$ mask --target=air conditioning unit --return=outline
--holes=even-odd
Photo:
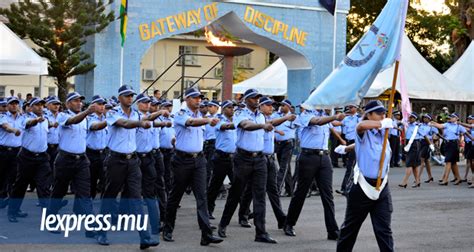
[[[218,78],[223,76],[223,69],[220,67],[216,68],[214,68],[214,77],[217,77]]]
[[[142,72],[142,80],[147,81],[154,81],[156,78],[157,77],[156,70],[152,69],[143,69]]]

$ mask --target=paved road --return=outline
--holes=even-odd
[[[474,223],[473,219],[474,201],[474,189],[468,189],[465,183],[459,186],[450,185],[446,187],[435,184],[422,184],[421,188],[414,189],[410,188],[404,189],[398,187],[404,172],[405,168],[395,168],[391,170],[390,181],[394,209],[392,224],[396,250],[401,251],[474,251]],[[315,196],[308,198],[296,227],[297,237],[287,237],[276,226],[276,221],[269,205],[267,205],[267,230],[280,243],[276,245],[269,245],[253,242],[254,229],[246,229],[239,226],[235,217],[227,230],[229,237],[222,243],[217,246],[203,247],[199,246],[200,233],[197,226],[194,197],[185,195],[177,219],[174,243],[162,242],[157,249],[171,251],[220,251],[224,250],[273,251],[311,250],[316,251],[335,251],[336,242],[326,240],[322,206],[320,198]],[[109,233],[109,239],[113,244],[108,247],[98,247],[93,240],[83,238],[81,233],[74,233],[70,238],[39,231],[40,209],[34,206],[36,195],[28,194],[33,199],[25,203],[23,209],[31,215],[25,219],[19,219],[24,225],[7,223],[5,208],[0,211],[0,251],[95,251],[99,250],[110,251],[122,251],[137,250],[138,235],[134,233],[121,232]],[[362,225],[354,251],[378,251],[378,249],[369,218]],[[343,222],[345,207],[345,198],[335,194],[336,218],[340,226]],[[334,189],[338,188],[344,173],[344,169],[334,169]],[[218,199],[215,216],[220,217],[225,202]],[[57,242],[75,243],[74,245],[66,244],[57,245],[44,244],[44,240],[53,238]],[[443,169],[439,166],[434,166],[435,180],[441,176]],[[282,197],[282,203],[286,211],[290,199]],[[71,212],[70,203],[65,211]],[[460,166],[463,175],[465,166]]]

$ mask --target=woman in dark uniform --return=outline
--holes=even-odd
[[[387,177],[391,155],[391,150],[388,144],[385,151],[384,166],[382,173],[383,181],[379,192],[375,188],[379,169],[379,165],[384,137],[384,131],[393,127],[393,122],[391,118],[385,118],[385,114],[386,110],[380,101],[371,101],[366,105],[364,118],[356,127],[357,132],[356,137],[355,147],[357,163],[354,169],[354,184],[349,190],[347,197],[347,205],[344,223],[342,224],[340,235],[337,246],[337,251],[352,251],[354,245],[361,226],[369,213],[376,238],[380,251],[394,251],[394,246],[391,228],[391,217],[393,209],[391,195],[387,182]],[[349,146],[346,151],[351,148]]]
[[[474,188],[473,182],[474,176],[474,141],[473,141],[467,137],[465,137],[465,153],[464,153],[466,161],[466,168],[465,179],[468,183],[469,184],[469,188]],[[467,128],[470,133],[471,136],[474,136],[474,115],[469,115],[467,119],[467,124],[463,123],[459,123],[463,126]],[[469,169],[468,171],[469,167],[471,170],[471,180],[467,180]]]

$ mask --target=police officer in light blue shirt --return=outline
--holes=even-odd
[[[370,214],[374,231],[380,251],[394,251],[393,239],[391,228],[392,203],[390,191],[388,184],[381,189],[380,195],[377,200],[373,200],[367,197],[361,187],[360,183],[356,183],[348,190],[347,199],[347,205],[344,222],[341,227],[340,235],[337,244],[337,251],[352,251],[359,231],[368,214]],[[357,164],[360,170],[360,176],[364,176],[369,186],[375,187],[379,168],[380,155],[384,139],[384,131],[393,127],[393,122],[391,118],[385,118],[385,114],[386,110],[380,101],[371,101],[365,107],[365,113],[364,118],[357,126],[355,150],[357,160]],[[388,173],[391,151],[388,145],[385,151],[384,165],[382,172],[382,179]]]
[[[207,183],[209,184],[210,179],[212,174],[212,164],[211,159],[213,155],[215,150],[216,132],[216,127],[209,124],[207,124],[206,126],[205,124],[204,139],[204,153],[207,163],[206,162],[207,174]],[[217,118],[217,115],[218,109],[220,105],[218,101],[214,100],[207,102],[207,109],[208,113],[205,117],[212,118]]]
[[[421,163],[420,150],[421,141],[423,138],[419,129],[420,124],[417,121],[419,117],[417,113],[413,112],[409,115],[408,124],[405,131],[406,140],[405,141],[406,146],[405,150],[409,148],[406,154],[406,172],[401,184],[399,184],[399,187],[406,188],[410,174],[413,173],[415,180],[415,184],[411,185],[414,188],[421,186],[418,171],[418,167]],[[415,132],[415,128],[418,128],[412,144],[409,146],[409,142]],[[412,169],[412,172],[409,170]]]
[[[213,235],[209,220],[209,215],[207,205],[207,197],[206,192],[207,186],[206,173],[206,161],[203,155],[203,149],[204,125],[209,124],[214,127],[220,120],[216,118],[203,118],[198,108],[203,97],[198,89],[194,88],[188,88],[184,95],[186,106],[178,112],[174,119],[174,123],[176,131],[176,149],[175,154],[172,159],[172,164],[174,176],[174,182],[170,197],[167,204],[165,225],[163,231],[163,239],[166,241],[173,241],[172,233],[175,225],[176,215],[177,209],[187,186],[191,184],[196,201],[197,207],[198,223],[201,230],[201,245],[205,246],[211,243],[219,243],[223,240]]]
[[[400,136],[403,129],[403,125],[401,122],[401,112],[399,111],[394,111],[393,114],[393,120],[394,128],[390,130],[390,134],[389,138],[390,146],[392,150],[392,154],[390,164],[391,167],[400,167]]]
[[[278,243],[266,232],[265,223],[265,199],[267,175],[266,160],[263,153],[264,147],[264,132],[273,130],[273,124],[265,122],[265,117],[258,109],[260,95],[256,89],[249,89],[244,93],[243,100],[245,101],[246,107],[234,113],[233,123],[237,129],[237,140],[236,142],[237,150],[234,162],[234,179],[229,193],[221,220],[218,229],[219,236],[226,237],[226,228],[229,224],[239,202],[241,196],[246,184],[252,181],[252,189],[254,212],[254,220],[256,231],[255,241],[269,243]]]
[[[57,120],[59,127],[59,150],[55,161],[53,189],[51,196],[51,200],[48,209],[47,214],[57,214],[61,206],[62,201],[67,192],[70,182],[74,188],[75,202],[73,210],[75,214],[92,214],[92,202],[90,196],[91,183],[89,168],[90,162],[86,155],[86,145],[87,123],[86,117],[96,111],[96,105],[92,104],[84,111],[81,112],[84,97],[75,91],[67,95],[66,102],[67,110],[58,115]],[[95,232],[91,231],[86,231],[86,237],[95,238]]]
[[[280,193],[282,186],[283,181],[285,181],[285,185],[286,195],[291,196],[293,191],[293,176],[292,178],[290,163],[295,145],[296,131],[296,124],[292,121],[286,121],[280,125],[276,127],[276,132],[279,132],[275,136],[275,151],[278,161],[279,165],[279,169],[277,172],[277,187]],[[285,98],[280,104],[279,112],[275,114],[279,117],[283,117],[292,114],[290,110],[292,105],[291,101]]]
[[[52,171],[54,168],[54,161],[56,158],[58,152],[59,136],[59,127],[58,129],[59,124],[57,122],[57,118],[59,114],[59,110],[61,103],[56,96],[50,96],[46,101],[46,105],[47,109],[45,113],[45,118],[49,121],[48,144],[48,149],[47,151],[50,157],[50,164]]]
[[[0,117],[2,117],[7,111],[7,103],[6,98],[0,98]]]
[[[176,140],[175,135],[175,130],[173,126],[174,115],[170,114],[168,116],[160,116],[158,119],[164,122],[168,122],[172,125],[169,127],[164,127],[160,130],[159,134],[160,150],[162,154],[163,158],[164,168],[164,174],[163,176],[165,184],[165,191],[168,198],[171,190],[173,178],[171,168],[171,159],[174,153],[174,145]],[[171,114],[173,108],[173,104],[168,100],[164,100],[160,105],[160,109],[166,109]],[[165,213],[165,211],[162,212]]]
[[[136,94],[132,87],[124,85],[119,88],[118,93],[120,102],[119,106],[114,109],[110,110],[106,116],[107,126],[110,133],[110,137],[107,145],[110,150],[104,162],[106,169],[106,181],[108,181],[102,196],[101,209],[101,214],[109,214],[115,212],[116,197],[122,191],[122,200],[128,203],[130,214],[143,216],[144,212],[141,199],[142,195],[142,175],[140,170],[139,161],[136,151],[136,136],[137,128],[151,128],[151,122],[144,119],[140,120],[139,116],[139,112],[132,108],[133,98]],[[159,244],[157,240],[152,239],[148,230],[139,231],[140,241],[140,249],[145,249]],[[97,238],[97,242],[101,245],[110,245],[105,231],[99,231]]]
[[[434,127],[429,125],[429,123],[432,119],[431,115],[427,114],[422,115],[422,123],[419,127],[419,131],[423,139],[421,140],[420,149],[421,164],[419,172],[420,179],[425,165],[428,175],[428,180],[424,181],[426,183],[433,181],[433,177],[432,177],[430,160],[431,156],[431,152],[435,150],[433,143],[433,136],[439,133],[438,129]]]
[[[208,190],[208,207],[210,218],[214,219],[213,214],[215,206],[215,202],[220,192],[226,176],[232,181],[233,177],[233,157],[236,150],[236,130],[232,121],[234,113],[234,102],[227,100],[221,103],[221,113],[218,117],[220,121],[215,127],[216,129],[216,140],[215,147],[216,149],[212,158],[209,162],[212,162],[213,171]]]
[[[21,130],[21,126],[25,117],[19,112],[19,102],[17,97],[10,97],[5,103],[7,109],[3,115],[0,115],[0,208],[3,208],[7,205],[8,201],[7,197],[11,195],[12,187],[16,177],[18,163],[16,158],[20,150],[22,137]]]
[[[328,150],[328,141],[330,133],[335,134],[339,138],[341,142],[344,142],[334,130],[331,122],[335,120],[340,121],[344,119],[344,114],[340,114],[332,116],[324,116],[319,112],[312,110],[305,110],[298,118],[298,125],[302,127],[301,138],[301,153],[297,161],[298,172],[298,185],[289,205],[286,223],[284,229],[285,234],[289,236],[296,236],[293,227],[296,223],[301,212],[307,194],[315,177],[320,192],[323,203],[324,212],[326,227],[328,234],[328,239],[334,240],[337,239],[339,230],[335,219],[333,198],[332,191],[332,168]]]
[[[48,122],[43,116],[43,110],[45,102],[39,98],[35,97],[29,102],[33,112],[28,113],[23,121],[21,126],[22,136],[22,147],[18,155],[18,170],[15,182],[12,191],[8,209],[8,220],[11,222],[18,222],[17,217],[26,217],[27,214],[19,211],[29,183],[33,180],[36,184],[36,190],[41,207],[46,207],[50,194],[50,187],[49,180],[51,172],[49,162],[49,157],[47,153],[47,144]]]
[[[108,132],[105,112],[105,106],[106,100],[99,95],[94,95],[92,98],[91,104],[96,104],[96,111],[87,117],[87,126],[86,149],[86,153],[90,163],[91,191],[91,198],[94,199],[97,193],[103,191],[105,184],[104,166],[103,165],[106,156],[107,136]]]

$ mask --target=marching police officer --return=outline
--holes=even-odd
[[[26,116],[21,125],[22,133],[22,147],[18,155],[18,170],[16,179],[13,187],[8,209],[8,220],[11,222],[18,222],[17,217],[26,217],[27,214],[20,211],[21,206],[29,183],[35,181],[38,198],[41,206],[46,206],[49,199],[50,192],[49,187],[49,180],[51,173],[49,162],[49,156],[47,153],[47,136],[49,124],[47,120],[43,117],[43,112],[45,101],[35,96],[30,102],[31,111]]]
[[[75,198],[73,210],[75,214],[92,214],[92,204],[90,196],[91,181],[89,168],[90,162],[86,155],[86,145],[87,123],[86,117],[96,111],[96,105],[92,104],[84,111],[81,112],[84,97],[76,92],[68,94],[66,101],[67,110],[58,115],[57,120],[59,127],[59,139],[58,154],[54,163],[54,171],[53,175],[54,179],[50,203],[48,209],[47,214],[57,214],[61,206],[62,199],[66,194],[71,181],[74,189]],[[86,237],[95,238],[95,232],[90,231],[86,231]]]
[[[172,159],[172,167],[174,178],[174,183],[168,203],[166,211],[166,219],[163,231],[163,237],[165,241],[174,241],[172,234],[175,224],[177,209],[187,186],[191,184],[192,189],[196,198],[198,221],[202,234],[200,244],[204,246],[213,243],[221,243],[223,240],[217,237],[213,236],[208,214],[206,188],[207,190],[207,180],[206,161],[203,155],[203,126],[207,124],[214,126],[220,121],[216,118],[203,118],[200,112],[198,111],[202,96],[199,90],[195,88],[191,88],[185,91],[184,98],[186,102],[186,107],[177,114],[174,119],[176,134],[176,148],[175,153]]]
[[[401,115],[400,111],[395,111],[393,114],[394,129],[390,129],[390,135],[389,139],[390,145],[392,151],[392,155],[390,163],[391,168],[392,167],[400,167],[399,160],[400,162],[400,137],[402,130],[403,125],[401,121]]]
[[[47,151],[50,157],[50,164],[51,170],[54,170],[54,162],[56,158],[58,152],[59,136],[59,132],[57,120],[57,116],[59,115],[59,110],[61,103],[56,96],[53,96],[46,100],[47,110],[45,114],[45,118],[49,121],[48,144],[48,149]]]
[[[101,209],[101,214],[115,213],[115,203],[117,195],[122,191],[122,200],[127,200],[130,213],[136,215],[143,216],[144,212],[141,199],[142,179],[138,157],[136,153],[136,128],[151,128],[151,123],[145,120],[140,120],[138,112],[131,108],[133,101],[133,97],[136,93],[129,85],[124,85],[119,88],[118,93],[120,102],[120,106],[110,111],[106,118],[110,138],[107,145],[110,150],[104,162],[104,166],[106,166],[106,186],[102,196]],[[157,240],[152,239],[148,230],[139,231],[140,241],[140,249],[145,249],[159,244]],[[97,238],[99,245],[110,245],[105,231],[99,231]]]
[[[234,114],[233,122],[237,129],[237,153],[234,159],[234,177],[225,206],[224,211],[218,229],[219,236],[226,237],[226,228],[229,224],[239,202],[246,184],[251,181],[254,211],[254,222],[256,230],[255,242],[276,243],[278,242],[270,237],[265,228],[265,218],[266,204],[265,199],[267,176],[266,160],[263,154],[264,146],[264,132],[273,130],[272,123],[266,123],[264,115],[258,111],[258,100],[261,96],[256,89],[249,89],[244,94],[243,99],[246,104],[246,108],[238,111]]]
[[[383,181],[379,192],[375,188],[379,170],[380,154],[384,139],[384,131],[393,128],[393,123],[391,118],[385,118],[385,114],[386,110],[380,101],[371,101],[365,107],[365,112],[364,119],[357,125],[356,132],[356,140],[355,149],[357,161],[357,167],[354,173],[354,184],[347,192],[347,206],[344,223],[341,227],[340,237],[337,243],[337,251],[352,251],[354,245],[361,226],[369,213],[370,213],[373,228],[380,251],[393,251],[393,240],[391,228],[391,215],[393,210],[387,175],[388,174],[391,151],[388,145],[385,151],[384,166],[382,172]]]
[[[406,138],[405,145],[406,145],[404,149],[406,153],[406,172],[401,184],[399,184],[399,188],[400,187],[406,188],[410,174],[412,171],[415,178],[415,184],[411,187],[415,188],[420,186],[420,179],[418,175],[417,167],[421,165],[420,150],[420,146],[422,138],[423,138],[419,129],[419,124],[417,123],[418,117],[418,113],[412,112],[409,116],[409,122],[407,127],[405,136]]]
[[[175,136],[175,131],[174,127],[163,127],[159,133],[160,150],[162,154],[163,158],[164,167],[164,171],[165,191],[168,198],[171,190],[173,178],[171,168],[171,159],[174,153],[174,147],[176,139]],[[170,114],[166,116],[160,116],[159,119],[164,122],[169,122],[173,126],[174,117],[175,116],[171,114],[173,106],[170,101],[165,100],[160,104],[160,109],[166,109]],[[162,212],[163,216],[165,215],[165,211]],[[166,208],[166,203],[162,205]],[[162,210],[162,208],[159,209]]]
[[[284,134],[275,134],[275,154],[277,155],[279,166],[277,177],[277,188],[280,193],[283,187],[282,183],[285,182],[285,187],[286,195],[292,196],[293,190],[293,181],[290,164],[295,144],[296,130],[296,126],[293,121],[288,121],[288,120],[276,127],[276,130],[281,132]],[[281,101],[280,112],[276,114],[280,117],[293,114],[290,110],[291,110],[292,103],[287,99]]]
[[[424,181],[426,184],[434,180],[432,176],[431,169],[431,162],[430,160],[431,156],[431,152],[434,152],[433,136],[439,133],[438,129],[428,124],[432,121],[431,115],[425,113],[422,117],[423,122],[420,126],[419,130],[423,138],[421,142],[420,149],[421,164],[419,172],[419,178],[421,179],[422,172],[425,164],[428,176],[428,180]]]
[[[278,224],[278,228],[282,229],[285,223],[286,216],[282,209],[277,186],[277,174],[274,151],[275,147],[275,138],[276,130],[275,130],[265,132],[264,137],[264,148],[263,152],[265,156],[267,172],[266,191]],[[274,126],[278,126],[288,121],[294,121],[297,117],[293,114],[287,114],[284,116],[278,115],[275,113],[272,114],[273,110],[273,101],[268,97],[262,97],[259,101],[259,110],[265,117],[267,123],[270,123]],[[246,187],[243,198],[241,202],[241,209],[247,209],[249,209],[251,200],[251,190],[252,186],[249,182]],[[241,212],[246,212],[245,210]],[[277,133],[281,134],[282,132]]]
[[[7,103],[6,98],[0,98],[0,117],[4,115],[7,111]]]
[[[91,187],[90,191],[91,197],[93,200],[98,192],[103,192],[105,181],[104,168],[103,164],[106,156],[107,136],[107,126],[105,108],[106,100],[98,94],[92,97],[91,104],[96,104],[96,111],[88,116],[87,119],[86,154],[90,162],[90,171]]]
[[[23,115],[20,114],[19,105],[19,101],[17,97],[9,97],[6,103],[8,109],[0,119],[0,185],[0,208],[6,207],[8,200],[8,196],[11,197],[11,190],[16,177],[18,164],[16,158],[20,149],[22,141],[21,130],[21,125],[24,119]]]
[[[315,178],[320,192],[324,210],[326,229],[328,233],[328,239],[333,240],[337,239],[339,230],[335,218],[334,206],[332,190],[332,176],[333,172],[331,162],[328,154],[328,142],[330,132],[336,134],[330,123],[335,120],[341,121],[344,117],[344,113],[332,116],[324,116],[319,112],[311,110],[306,110],[299,116],[298,125],[302,127],[301,136],[301,153],[298,158],[298,172],[297,187],[289,205],[288,210],[286,223],[284,229],[285,234],[289,236],[296,236],[293,227],[296,223],[301,212],[306,196],[314,178]],[[341,143],[344,140],[340,139]]]
[[[234,113],[233,102],[229,100],[222,102],[221,107],[222,112],[218,117],[220,121],[215,127],[216,129],[216,136],[215,151],[213,157],[209,162],[212,162],[213,170],[208,192],[208,205],[209,215],[212,217],[215,206],[215,202],[217,198],[226,176],[231,180],[233,179],[233,158],[236,148],[236,131],[232,119]]]
[[[211,160],[213,156],[215,150],[216,132],[216,127],[209,124],[205,124],[204,139],[204,153],[207,163],[207,183],[208,185],[212,174],[212,164]],[[217,115],[218,109],[220,105],[218,101],[212,100],[207,103],[207,108],[208,112],[207,117],[210,118],[217,118]]]

